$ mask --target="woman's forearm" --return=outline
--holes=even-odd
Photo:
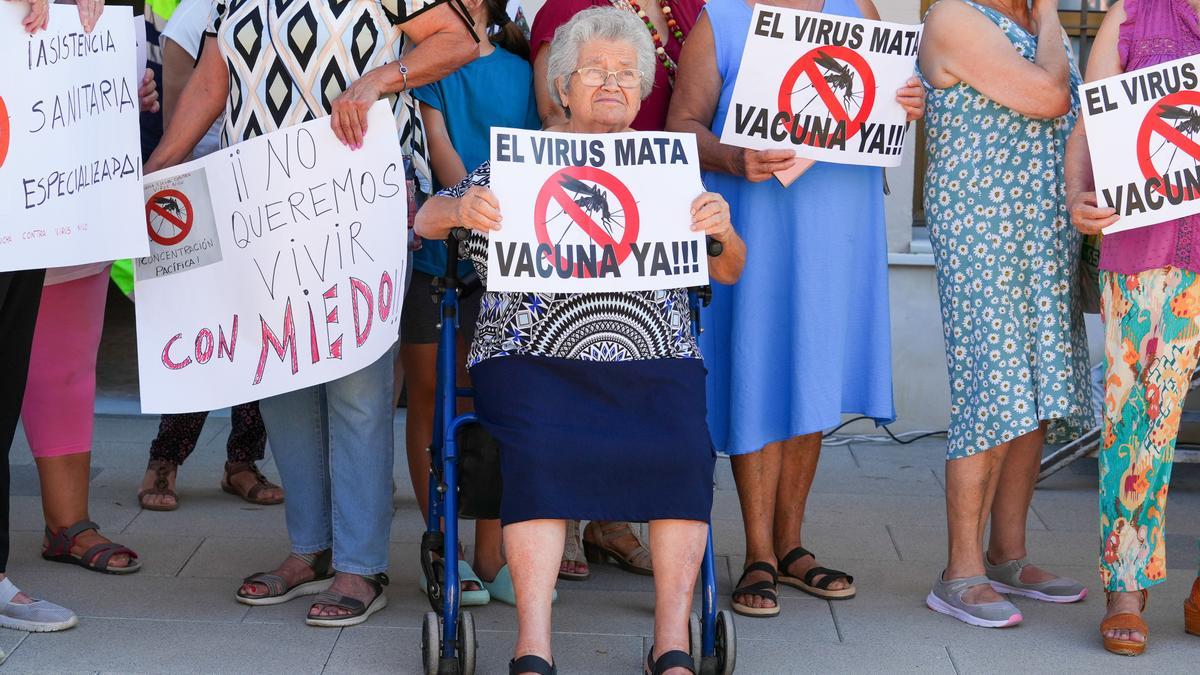
[[[712,280],[724,284],[731,284],[736,282],[740,277],[745,265],[747,249],[745,243],[736,232],[732,232],[722,244],[723,248],[721,255],[714,257],[709,257],[709,275]]]
[[[145,172],[148,173],[175,165],[185,160],[225,108],[229,92],[227,66],[220,54],[215,38],[205,37],[206,44],[198,64],[179,97],[176,112],[168,122],[161,141],[145,165]]]
[[[1046,10],[1038,19],[1038,43],[1035,60],[1035,64],[1044,70],[1050,76],[1055,84],[1064,88],[1069,87],[1070,79],[1070,64],[1062,28],[1058,18],[1056,10],[1052,11]]]
[[[1094,180],[1085,127],[1081,120],[1068,139],[1064,164],[1065,182],[1065,195],[1069,203],[1076,196],[1082,193],[1094,191]]]
[[[458,215],[458,199],[450,197],[435,195],[425,202],[418,212],[415,220],[414,231],[420,237],[431,240],[445,240],[452,229],[461,225]]]

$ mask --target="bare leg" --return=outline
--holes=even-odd
[[[783,443],[780,475],[775,502],[773,541],[775,554],[780,559],[802,544],[802,528],[807,501],[818,465],[821,449],[822,436],[819,432],[789,439]],[[788,576],[802,578],[808,570],[819,565],[815,557],[805,557],[792,563],[786,572]],[[829,590],[840,590],[850,587],[844,579],[829,584]],[[820,582],[825,575],[816,575],[813,582]],[[779,570],[782,575],[786,570]]]
[[[974,455],[950,460],[946,464],[946,498],[949,546],[948,554],[949,560],[944,572],[944,579],[958,579],[984,574],[982,542],[987,520],[1001,473],[1000,469],[1009,450],[1007,443]],[[1002,597],[985,583],[973,587],[963,594],[963,601],[973,604],[1003,601]]]
[[[1010,442],[1008,453],[1000,470],[1000,476],[991,511],[991,528],[987,555],[992,565],[1022,558],[1027,555],[1026,538],[1026,527],[1029,508],[1031,504],[1042,457],[1047,423],[1043,422],[1038,430],[1019,437]],[[1031,565],[1022,569],[1021,580],[1027,583],[1040,583],[1056,577]]]
[[[654,658],[671,650],[690,651],[688,624],[697,576],[707,541],[707,523],[685,520],[656,520],[650,522],[650,544],[652,556],[659,560],[669,560],[672,564],[659,566],[654,574],[655,598]],[[665,672],[676,675],[689,672],[679,667]]]
[[[503,536],[517,600],[518,633],[514,654],[515,659],[532,654],[553,663],[551,644],[552,599],[565,537],[565,520],[531,520],[508,525],[503,528]]]
[[[47,526],[52,530],[57,531],[84,520],[90,520],[88,508],[91,452],[84,452],[65,455],[35,458],[40,480],[44,515]],[[90,547],[110,541],[95,530],[89,530],[79,534],[70,552],[77,556],[83,555]],[[126,554],[113,555],[108,564],[114,567],[124,567],[129,565],[130,557]]]
[[[411,482],[423,517],[428,513],[428,498],[430,462],[429,448],[432,441],[435,405],[437,344],[402,344],[400,348],[400,359],[406,379],[408,400],[406,423],[406,451]]]
[[[762,561],[775,565],[776,561],[772,543],[773,520],[776,507],[776,493],[780,478],[780,466],[783,443],[770,443],[758,452],[731,457],[731,462],[743,518],[746,543],[746,564]],[[734,600],[750,607],[759,608],[773,607],[775,603],[760,597],[749,595],[734,596]],[[766,573],[756,571],[747,576],[746,584],[771,580]]]
[[[499,520],[477,520],[475,524],[475,542],[474,559],[472,567],[479,576],[490,583],[496,576],[505,563],[502,547],[502,528]]]

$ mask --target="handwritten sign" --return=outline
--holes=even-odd
[[[327,382],[356,371],[376,361],[397,339],[406,267],[407,194],[395,121],[386,101],[371,107],[364,147],[352,152],[334,138],[327,119],[318,119],[234,145],[199,160],[146,176],[142,237],[150,241],[150,255],[135,259],[139,372],[143,412],[184,412],[216,409]]]
[[[913,74],[923,28],[756,4],[721,141],[726,144],[758,150],[793,149],[802,158],[840,163],[892,167],[900,164],[907,134],[906,114],[894,95]]]
[[[1194,56],[1082,85],[1080,91],[1099,205],[1115,208],[1121,219],[1105,230],[1106,234],[1160,223],[1200,212],[1200,90],[1200,56]]]
[[[135,45],[131,10],[126,7],[107,7],[91,34],[84,33],[75,6],[50,5],[50,28],[29,36],[20,24],[29,6],[23,3],[0,2],[0,151],[0,271],[80,264],[146,254],[146,241],[140,229],[141,173],[138,85],[140,80],[134,77]]]
[[[491,138],[491,184],[505,217],[502,229],[490,234],[488,254],[488,290],[534,292],[596,292],[661,290],[707,284],[708,274],[704,236],[691,231],[691,203],[703,190],[694,135],[645,133],[582,135],[493,128]]]

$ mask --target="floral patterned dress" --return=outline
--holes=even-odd
[[[1042,421],[1049,421],[1052,441],[1075,437],[1092,425],[1086,338],[1076,288],[1081,237],[1070,224],[1062,188],[1065,145],[1079,111],[1076,90],[1081,78],[1071,63],[1072,110],[1055,120],[1032,119],[1001,105],[965,83],[938,90],[925,81],[928,98],[926,145],[929,159],[924,200],[934,254],[947,355],[951,402],[948,455],[952,460],[981,452],[1036,430]],[[997,11],[963,0],[993,21],[1025,59],[1034,61],[1038,39]]]

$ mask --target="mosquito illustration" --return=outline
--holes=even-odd
[[[169,197],[155,197],[155,203],[164,210],[182,218],[184,215],[182,206],[176,199]]]
[[[1200,130],[1200,111],[1193,109],[1186,109],[1181,107],[1169,105],[1162,105],[1158,112],[1159,118],[1169,123],[1174,122],[1173,127],[1177,131],[1189,137],[1195,136]],[[1178,152],[1179,148],[1174,145],[1170,160],[1164,173],[1169,172]],[[1159,146],[1150,156],[1154,157],[1168,142],[1165,138]]]
[[[600,216],[600,224],[610,236],[613,236],[613,226],[617,224],[617,218],[623,215],[623,209],[613,210],[609,204],[607,192],[600,186],[590,186],[583,182],[568,175],[564,175],[558,183],[565,189],[575,194],[573,201],[581,209],[591,217]],[[558,214],[547,220],[547,224],[564,214],[565,210],[560,210]],[[564,238],[570,227],[568,226],[559,238],[558,243]]]
[[[861,100],[864,92],[854,90],[856,75],[850,65],[841,62],[824,52],[818,51],[814,62],[819,68],[824,69],[824,81],[835,94],[840,94],[843,106],[848,113],[852,103],[856,106],[861,106]],[[797,113],[801,113],[820,96],[817,92]],[[795,95],[813,87],[815,83],[811,83],[790,93]]]

